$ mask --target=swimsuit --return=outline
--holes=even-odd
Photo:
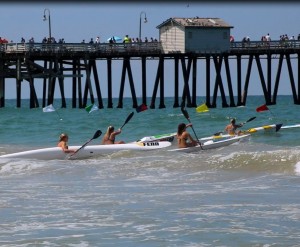
[[[105,137],[105,141],[111,141],[113,145],[115,141],[115,137],[114,139],[110,139],[110,137],[106,139]]]

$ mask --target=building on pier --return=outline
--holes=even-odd
[[[159,38],[162,44],[162,49],[164,53],[170,53],[175,52],[188,53],[190,52],[203,53],[228,52],[230,48],[230,29],[234,27],[228,24],[220,18],[201,18],[197,17],[191,18],[178,18],[174,17],[168,19],[161,24],[156,27],[159,29]]]

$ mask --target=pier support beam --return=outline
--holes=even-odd
[[[108,92],[107,90],[108,96],[108,103],[107,108],[113,108],[112,93],[112,60],[113,59],[109,58],[107,60],[107,88]]]
[[[282,54],[281,53],[279,58],[277,72],[275,82],[273,95],[272,100],[272,104],[276,104],[278,90],[280,77],[281,75],[282,66],[284,55]]]
[[[221,75],[221,70],[223,57],[220,55],[218,56],[213,56],[213,60],[215,65],[216,75],[214,92],[212,105],[216,107],[217,93],[219,87],[221,95],[222,101],[222,107],[228,107],[228,105],[226,99],[223,83]]]
[[[179,107],[179,58],[180,57],[176,56],[174,58],[174,102],[173,107],[175,108]]]
[[[262,68],[259,55],[257,53],[255,56],[256,61],[259,74],[260,78],[263,91],[265,99],[266,104],[269,105],[271,104],[271,100],[268,96],[268,93],[264,77]]]
[[[142,67],[142,103],[145,105],[147,105],[147,88],[146,71],[147,71],[146,68],[146,57],[144,56],[143,55],[141,59]]]
[[[103,107],[103,103],[101,91],[100,87],[100,83],[97,70],[96,62],[95,60],[91,60],[91,65],[93,70],[94,78],[94,79],[96,90],[98,102],[98,108],[102,109]]]
[[[206,55],[206,104],[208,107],[212,107],[210,99],[210,56],[208,55]]]
[[[236,60],[237,58],[237,106],[239,106],[243,105],[245,100],[246,100],[245,97],[241,96],[243,95],[242,88],[242,78],[241,73],[242,75],[241,70],[241,55],[237,55]]]
[[[229,64],[228,55],[224,56],[224,62],[226,71],[228,86],[229,95],[230,99],[230,107],[235,107],[234,96],[233,92],[231,76],[230,72],[230,68]]]
[[[126,72],[127,70],[129,82],[131,90],[132,98],[133,102],[133,106],[131,107],[135,108],[138,106],[137,101],[134,84],[132,74],[130,63],[130,59],[129,57],[125,57],[123,61],[122,77],[121,79],[119,96],[119,100],[117,108],[123,108],[123,98],[125,82]]]
[[[190,95],[189,80],[190,72],[191,70],[192,60],[189,56],[188,59],[188,64],[186,67],[185,58],[183,57],[181,57],[182,72],[184,81],[182,97],[181,107],[184,107],[186,103],[187,108],[188,107],[192,107],[192,104]]]
[[[156,78],[153,91],[150,105],[150,109],[154,109],[155,107],[155,102],[158,89],[159,84],[161,84],[160,87],[160,97],[164,96],[164,75],[163,71],[164,65],[164,58],[161,56],[160,55],[157,71]],[[165,108],[164,102],[163,100],[165,99],[161,99],[160,103],[159,108]]]
[[[286,54],[286,60],[288,68],[289,75],[290,79],[290,82],[292,90],[294,102],[294,104],[297,104],[297,96],[295,84],[293,73],[290,57],[290,54]]]
[[[245,106],[246,104],[248,90],[250,79],[251,72],[253,60],[253,55],[250,55],[249,57],[247,71],[245,82],[244,89],[242,93],[241,101],[241,105]]]
[[[160,67],[159,71],[160,77],[160,100],[159,109],[165,108],[164,99],[164,58],[162,57],[160,57],[161,62],[159,63],[161,64]]]
[[[192,58],[192,101],[191,103],[192,107],[197,107],[196,97],[198,96],[196,95],[197,89],[197,58],[198,57],[194,56]]]
[[[86,74],[86,79],[84,91],[83,100],[83,108],[87,106],[87,102],[88,92],[90,93],[90,99],[92,104],[94,104],[94,96],[92,87],[91,82],[91,61],[89,61],[86,59],[84,59],[84,62]]]
[[[298,95],[296,104],[298,104],[299,106],[300,102],[300,53],[297,53],[297,59],[298,57],[297,62],[297,69],[298,73],[297,73],[298,75],[298,79],[297,77],[298,83]]]
[[[5,105],[5,76],[0,76],[0,108],[4,107]],[[4,71],[4,60],[0,59],[0,71]]]

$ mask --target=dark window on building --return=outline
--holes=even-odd
[[[223,32],[223,39],[226,40],[228,39],[228,33],[227,32]]]
[[[193,37],[192,32],[188,32],[188,38],[191,39],[193,38],[192,35]]]

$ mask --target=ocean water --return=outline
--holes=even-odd
[[[165,246],[179,247],[226,246],[300,246],[299,230],[300,226],[300,128],[264,131],[253,134],[249,140],[223,148],[187,154],[170,152],[163,150],[144,152],[124,151],[86,160],[56,160],[48,161],[34,160],[0,159],[0,246],[144,246],[148,247]],[[40,109],[29,109],[28,100],[23,100],[21,109],[15,108],[15,100],[6,100],[6,107],[0,109],[0,154],[10,153],[38,148],[56,146],[60,133],[65,132],[69,134],[69,145],[82,145],[92,137],[98,128],[104,133],[109,124],[120,128],[129,114],[133,111],[135,116],[123,127],[122,134],[116,138],[128,142],[137,140],[145,136],[176,132],[178,124],[182,122],[188,123],[179,108],[173,108],[173,98],[167,98],[165,109],[151,109],[138,113],[132,107],[131,99],[124,99],[124,108],[102,109],[89,114],[83,109],[72,109],[69,100],[67,109],[61,109],[59,100],[54,102],[55,112],[46,113]],[[300,123],[299,106],[293,104],[292,96],[278,96],[277,105],[268,106],[270,111],[257,113],[256,108],[264,103],[264,96],[249,96],[246,107],[222,108],[220,104],[206,113],[197,113],[194,108],[186,108],[198,138],[205,137],[224,129],[230,118],[235,117],[238,122],[244,122],[255,115],[256,119],[245,124],[244,129],[282,122],[284,126]],[[92,141],[91,144],[101,143],[101,137]],[[199,97],[198,102],[204,102],[204,97]],[[195,134],[189,129],[191,136]]]

